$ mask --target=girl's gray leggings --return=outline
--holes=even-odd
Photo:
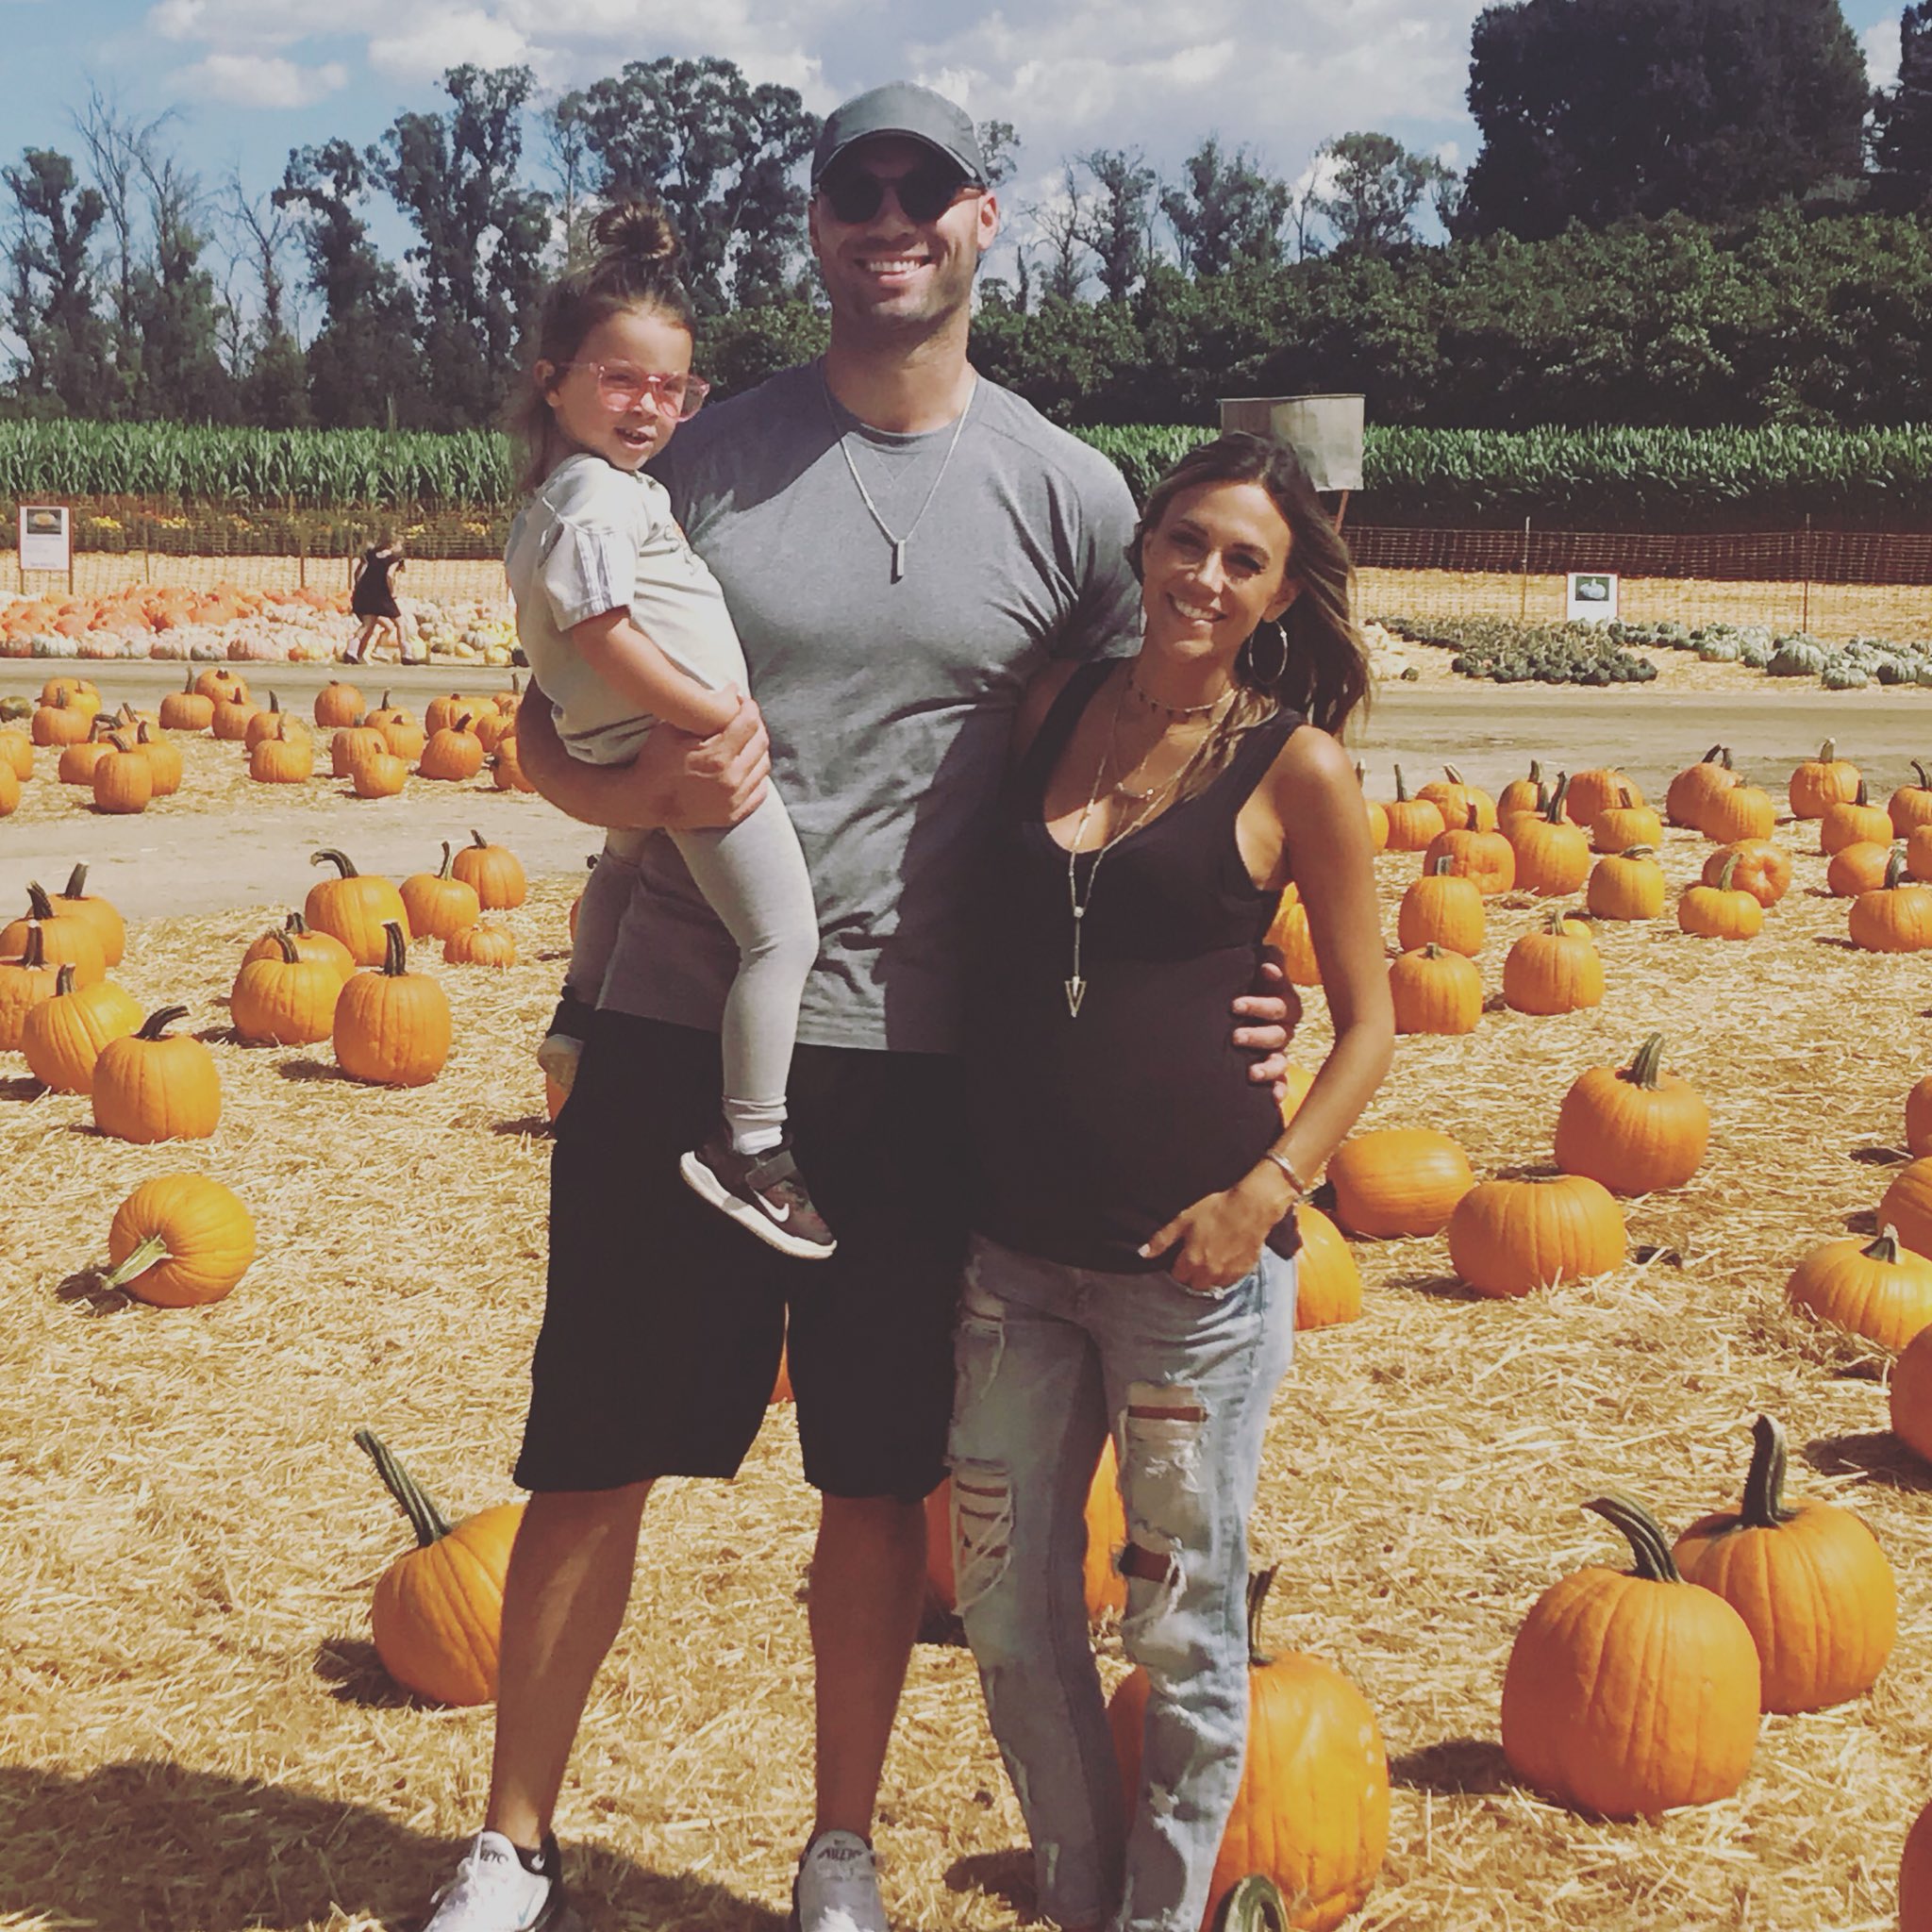
[[[795,829],[776,791],[772,791],[747,818],[730,828],[667,832],[684,859],[694,882],[739,946],[740,966],[725,1002],[721,1031],[725,1100],[733,1126],[781,1126],[786,1117],[786,1091],[803,989],[819,949],[819,927],[811,885]],[[646,841],[654,832],[612,830],[581,900],[567,983],[582,999],[595,1005]]]

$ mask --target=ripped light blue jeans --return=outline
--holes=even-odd
[[[1107,1924],[1118,1932],[1196,1932],[1207,1907],[1211,1872],[1241,1777],[1248,1718],[1247,1530],[1271,1398],[1292,1357],[1296,1264],[1267,1251],[1257,1271],[1216,1296],[1187,1291],[1163,1272],[1129,1275],[1085,1270],[1027,1257],[975,1235],[969,1258],[956,1346],[957,1390],[950,1445],[958,1607],[981,1677],[991,1722],[1034,1842],[1039,1911],[1061,1924]],[[1150,1678],[1139,1804],[1128,1820],[1088,1626],[1082,1582],[1086,1497],[1108,1434],[1114,1438],[1126,1521],[1124,1650]]]

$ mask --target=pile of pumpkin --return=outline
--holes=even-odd
[[[346,611],[348,594],[309,588],[254,593],[229,582],[204,591],[181,586],[130,585],[102,596],[21,599],[0,608],[0,658],[65,656],[112,658],[151,656],[156,639],[191,628],[231,624],[247,618],[288,618],[306,627],[316,616]],[[332,647],[315,653],[333,656]]]
[[[0,817],[18,808],[22,785],[35,776],[37,748],[58,750],[57,778],[89,793],[97,811],[134,814],[180,789],[185,765],[176,739],[203,734],[240,745],[254,781],[275,784],[305,784],[315,774],[317,755],[311,729],[269,693],[265,706],[251,701],[245,680],[224,665],[190,675],[185,688],[165,697],[152,716],[124,703],[117,713],[105,715],[100,691],[91,680],[66,675],[49,678],[25,722],[0,725]],[[517,756],[515,726],[522,692],[513,688],[482,698],[452,693],[430,700],[422,723],[384,693],[382,704],[369,710],[355,687],[332,680],[314,699],[315,729],[329,732],[329,774],[349,780],[358,798],[386,797],[400,794],[409,775],[456,783],[475,779],[489,760],[496,790],[531,791]]]
[[[1366,805],[1374,850],[1421,854],[1422,872],[1402,899],[1391,984],[1399,1032],[1457,1034],[1474,1031],[1484,1008],[1482,981],[1474,964],[1485,938],[1484,900],[1513,891],[1552,899],[1581,892],[1595,920],[1645,921],[1662,916],[1669,888],[1657,856],[1665,824],[1626,774],[1607,767],[1560,775],[1553,791],[1534,765],[1494,799],[1454,771],[1409,794],[1397,766],[1394,799]],[[1791,774],[1787,791],[1794,819],[1817,823],[1830,892],[1851,901],[1847,930],[1855,946],[1878,953],[1932,948],[1932,781],[1924,763],[1913,765],[1918,783],[1899,786],[1883,808],[1872,804],[1864,777],[1827,742]],[[1700,831],[1713,846],[1698,880],[1676,898],[1676,923],[1688,935],[1734,941],[1754,938],[1791,883],[1790,853],[1776,841],[1777,803],[1736,770],[1725,748],[1716,747],[1672,780],[1665,802],[1669,824]],[[1596,1006],[1604,993],[1602,969],[1587,922],[1557,910],[1513,944],[1503,967],[1502,1003],[1522,1013],[1556,1014]],[[1270,935],[1295,984],[1319,985],[1322,975],[1305,909],[1290,887]]]

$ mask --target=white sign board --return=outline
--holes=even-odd
[[[64,506],[22,506],[18,512],[19,567],[24,572],[57,572],[64,575],[71,569],[71,538],[70,510]]]
[[[1613,574],[1572,572],[1567,575],[1566,620],[1575,622],[1609,622],[1617,619],[1619,603],[1619,576]]]

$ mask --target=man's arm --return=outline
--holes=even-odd
[[[756,704],[746,697],[725,728],[711,738],[697,739],[661,723],[653,728],[634,760],[625,765],[595,766],[572,758],[558,737],[548,698],[532,683],[519,708],[516,736],[523,769],[541,795],[574,819],[608,828],[680,830],[732,825],[749,814],[766,794],[770,769],[769,740]]]

